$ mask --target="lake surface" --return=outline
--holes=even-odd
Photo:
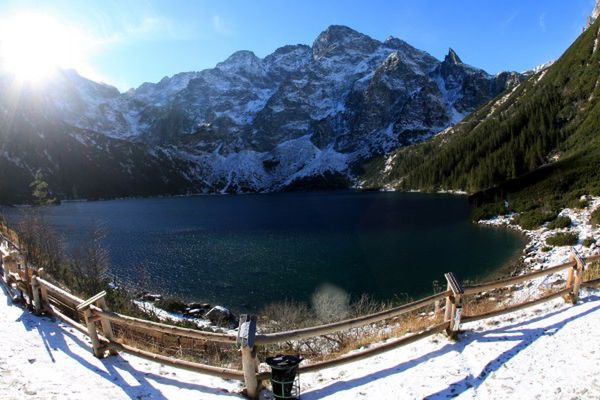
[[[479,226],[469,222],[469,207],[466,197],[422,194],[334,192],[188,197],[68,203],[42,209],[48,221],[71,245],[83,239],[97,222],[103,224],[107,233],[106,244],[111,256],[111,272],[122,279],[147,285],[148,289],[227,306],[237,311],[255,312],[267,303],[291,299],[309,302],[313,292],[333,285],[355,297],[365,292],[378,299],[389,299],[404,293],[414,297],[430,294],[433,280],[444,281],[444,272],[453,271],[461,279],[483,279],[496,271],[519,254],[526,242],[523,237],[507,229]],[[18,210],[7,211],[11,220],[18,215]],[[138,278],[139,270],[146,270],[146,277]]]

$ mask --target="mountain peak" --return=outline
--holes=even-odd
[[[444,60],[444,62],[456,65],[463,64],[462,60],[460,58],[455,51],[451,48],[449,48],[449,51]]]
[[[229,72],[236,72],[243,71],[255,73],[259,73],[262,69],[262,60],[251,51],[247,50],[241,50],[235,52],[224,61],[217,64],[216,68],[222,71]]]
[[[235,52],[228,57],[225,61],[219,63],[219,65],[224,64],[246,64],[256,62],[261,60],[251,51],[247,50],[241,50]]]
[[[346,26],[340,25],[332,25],[319,34],[313,44],[313,53],[315,58],[317,58],[328,55],[337,48],[352,48],[361,49],[365,51],[372,51],[381,44],[377,41],[366,35],[356,31]]]
[[[365,36],[365,35],[347,26],[343,25],[329,25],[319,36],[319,37],[323,35],[336,36]]]

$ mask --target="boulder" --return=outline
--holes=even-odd
[[[197,303],[193,302],[187,304],[184,313],[183,311],[184,316],[189,317],[198,318],[202,318],[212,307],[209,303]]]
[[[142,300],[147,301],[154,302],[162,299],[162,295],[158,294],[146,293],[144,293],[142,297]]]
[[[209,310],[213,307],[209,304],[207,303],[199,303],[191,302],[193,303],[188,303],[187,306],[190,310],[193,309],[198,309]]]
[[[205,318],[211,321],[212,324],[222,327],[226,327],[232,329],[236,327],[238,322],[236,316],[228,309],[224,307],[220,306],[215,306],[206,313]]]
[[[200,318],[205,314],[205,310],[197,308],[193,308],[195,309],[190,309],[185,311],[183,314],[184,316],[194,318]]]

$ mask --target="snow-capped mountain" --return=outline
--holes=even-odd
[[[250,51],[238,51],[212,69],[177,74],[123,93],[112,87],[87,80],[73,71],[62,71],[33,95],[40,101],[39,111],[46,118],[77,130],[79,135],[101,135],[108,141],[125,142],[146,149],[150,157],[158,152],[186,167],[180,173],[190,185],[185,190],[212,191],[257,191],[276,190],[302,182],[309,184],[312,180],[335,177],[352,178],[351,168],[361,161],[400,146],[427,138],[458,122],[471,112],[523,78],[518,73],[504,73],[494,76],[464,63],[453,50],[441,61],[399,39],[391,37],[382,42],[343,26],[330,26],[316,38],[312,46],[302,45],[285,46],[261,59]],[[61,175],[61,168],[46,168],[49,175]],[[18,154],[10,154],[7,159],[19,159]]]

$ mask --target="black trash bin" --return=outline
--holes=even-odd
[[[303,359],[299,356],[285,355],[276,355],[278,356],[266,358],[266,362],[271,368],[271,381],[273,393],[276,399],[299,399],[299,386],[297,382],[297,378],[298,366]]]

